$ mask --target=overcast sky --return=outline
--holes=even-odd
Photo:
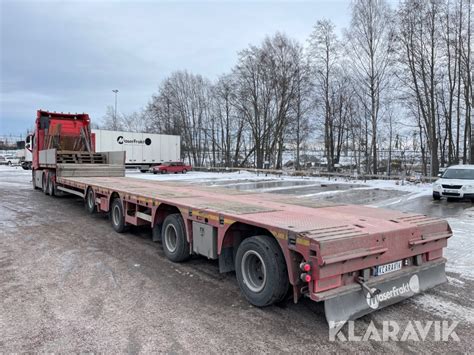
[[[191,1],[186,2],[158,1],[27,1],[1,0],[1,51],[0,134],[24,134],[32,125],[38,108],[54,111],[88,112],[96,123],[102,119],[107,105],[113,105],[114,99],[113,89],[118,89],[118,111],[128,113],[143,107],[157,88],[160,81],[175,70],[185,69],[214,79],[235,66],[238,51],[252,44],[259,44],[265,36],[279,31],[304,42],[318,19],[329,18],[341,29],[349,24],[349,1],[261,1],[257,2]]]

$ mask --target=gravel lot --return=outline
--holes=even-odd
[[[461,341],[435,341],[433,336],[422,342],[368,341],[352,342],[330,341],[323,306],[307,300],[260,309],[250,306],[240,295],[234,274],[218,274],[218,263],[195,257],[185,264],[173,264],[166,259],[159,244],[151,242],[150,230],[135,228],[124,234],[115,234],[106,216],[86,214],[81,200],[75,197],[53,198],[31,189],[30,172],[12,168],[0,168],[0,288],[2,302],[0,308],[0,352],[78,352],[135,353],[164,352],[183,353],[236,352],[424,352],[474,352],[471,338],[474,320],[472,267],[474,263],[473,250],[474,214],[471,202],[447,204],[445,200],[435,204],[427,194],[403,189],[371,188],[365,190],[359,185],[352,186],[320,185],[312,180],[307,183],[275,183],[276,179],[258,178],[254,181],[246,176],[227,177],[196,173],[186,176],[192,183],[264,190],[280,188],[279,193],[298,194],[326,199],[350,201],[449,217],[456,234],[449,242],[448,257],[454,259],[448,266],[448,283],[428,292],[362,318],[356,322],[356,333],[363,335],[370,322],[380,326],[384,321],[397,321],[402,327],[410,321],[448,320],[460,322],[454,330]]]

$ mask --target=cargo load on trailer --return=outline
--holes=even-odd
[[[46,186],[54,182],[54,188],[83,198],[88,213],[107,212],[115,232],[122,233],[129,226],[149,226],[152,230],[153,240],[161,242],[166,257],[173,262],[184,262],[195,254],[218,260],[220,272],[235,272],[242,295],[253,305],[263,307],[282,301],[290,295],[296,303],[303,297],[325,304],[325,315],[331,327],[337,327],[345,322],[406,299],[419,293],[446,282],[444,249],[453,232],[446,221],[421,215],[361,206],[341,205],[304,199],[290,199],[286,196],[204,187],[175,182],[152,181],[123,177],[123,158],[110,153],[101,156],[100,162],[94,162],[93,141],[88,133],[89,117],[57,114],[39,111],[34,143],[33,167],[34,186],[40,183],[39,173],[46,177]],[[63,122],[62,127],[70,127],[76,138],[68,138],[64,141],[84,150],[63,154],[60,137],[55,137],[63,130],[55,127]],[[104,168],[100,170],[91,169],[95,164]],[[46,188],[46,194],[56,195]],[[90,142],[75,142],[76,139]],[[55,161],[50,165],[49,157]]]

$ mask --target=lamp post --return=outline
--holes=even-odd
[[[111,91],[114,92],[115,96],[115,100],[114,115],[114,123],[116,126],[117,110],[117,95],[119,91],[118,89],[115,89]]]

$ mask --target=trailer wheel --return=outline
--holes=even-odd
[[[165,254],[168,259],[174,262],[180,262],[189,259],[190,255],[190,246],[187,240],[185,227],[181,214],[177,213],[175,214],[171,214],[166,217],[163,223],[161,236],[163,249]]]
[[[110,215],[113,229],[118,233],[121,233],[125,231],[125,221],[123,207],[120,198],[115,198],[117,199],[114,199],[111,206]]]
[[[47,186],[48,190],[48,195],[53,196],[55,196],[55,192],[56,188],[54,178],[54,174],[48,174],[48,182]]]
[[[94,214],[96,211],[95,194],[92,188],[90,186],[87,190],[85,198],[85,205],[86,211],[90,214]]]
[[[42,190],[44,193],[44,194],[48,195],[48,173],[47,171],[43,171],[42,180]]]
[[[38,186],[36,184],[36,170],[33,169],[32,172],[32,183],[33,189],[37,190],[38,188]]]
[[[285,297],[289,287],[289,283],[286,263],[282,252],[276,241],[271,237],[262,235],[252,237],[244,240],[240,245],[237,251],[235,265],[236,274],[239,286],[245,297],[252,304],[259,307],[269,306],[280,301]]]

